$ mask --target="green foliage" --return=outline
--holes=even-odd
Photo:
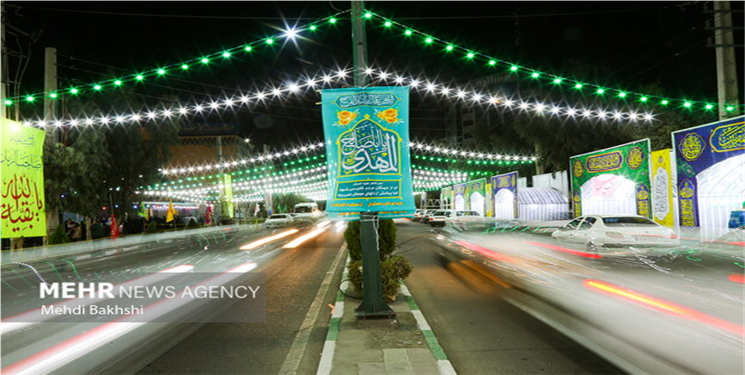
[[[388,258],[381,264],[381,274],[383,291],[383,295],[388,298],[390,302],[391,297],[396,295],[401,285],[402,280],[411,274],[413,267],[407,259],[401,256],[396,255]]]
[[[196,220],[197,219],[191,218],[186,226],[187,228],[191,228],[199,226]]]
[[[63,224],[59,224],[49,238],[49,243],[50,245],[67,243],[72,242],[66,232],[65,228]]]
[[[146,228],[145,233],[155,233],[157,230],[157,223],[154,221],[152,221],[148,223]]]
[[[397,228],[392,219],[384,219],[379,221],[378,234],[378,241],[381,261],[385,260],[395,249],[397,234]],[[351,260],[362,260],[360,222],[358,220],[349,222],[344,234],[345,239],[350,253]]]
[[[391,296],[395,296],[401,284],[401,280],[409,276],[413,267],[407,259],[401,256],[392,254],[396,247],[397,229],[392,219],[389,219],[379,221],[378,233],[379,237],[378,239],[381,262],[381,280],[384,296],[390,299]],[[348,273],[350,282],[358,293],[363,293],[362,257],[360,235],[360,221],[354,221],[349,223],[347,229],[344,234],[350,254],[351,261],[348,266]]]
[[[109,229],[110,228],[100,223],[96,223],[91,226],[91,233],[92,239],[94,239],[106,237],[110,235]]]

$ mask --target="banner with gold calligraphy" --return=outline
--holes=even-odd
[[[329,184],[327,210],[334,217],[343,217],[357,220],[360,212],[377,212],[380,218],[412,217],[415,210],[409,149],[409,86],[377,87],[330,89],[322,91],[322,111],[328,163]]]
[[[653,220],[662,225],[670,227],[675,227],[675,222],[674,189],[674,175],[671,168],[671,159],[672,149],[665,149],[651,152],[651,171],[652,201]]]
[[[570,166],[573,212],[575,216],[579,216],[591,214],[636,215],[652,218],[651,201],[649,160],[650,152],[650,144],[649,139],[643,139],[614,147],[571,157]]]
[[[513,219],[517,218],[517,181],[520,175],[515,171],[491,177],[491,191],[490,195],[493,202],[493,217],[500,219]]]
[[[708,228],[726,228],[730,212],[742,208],[745,200],[745,115],[674,132],[672,138],[676,160],[679,213],[680,226]]]
[[[0,127],[1,179],[1,223],[2,238],[33,237],[46,236],[46,221],[44,191],[43,152],[45,134],[43,130],[25,126],[11,120],[3,119]]]
[[[467,204],[467,209],[473,211],[479,212],[483,216],[485,216],[486,202],[486,179],[478,179],[480,180],[469,181],[466,188]]]

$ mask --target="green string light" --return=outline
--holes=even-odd
[[[648,102],[649,98],[653,97],[659,100],[661,105],[667,105],[673,100],[682,104],[682,108],[703,108],[710,103],[700,102],[696,102],[678,99],[665,98],[658,96],[653,96],[636,93],[630,93],[626,91],[617,89],[605,89],[595,85],[587,85],[596,89],[595,92],[601,94],[603,93],[597,91],[601,89],[605,92],[611,90],[618,93],[615,97],[622,99],[626,99],[630,97],[634,97],[642,102]],[[516,72],[516,66],[507,61],[497,59],[476,52],[474,57],[479,57],[483,58],[489,62],[489,67],[501,62],[508,65],[514,66],[509,71]],[[422,32],[414,30],[404,25],[395,22],[380,15],[370,12],[375,16],[400,27],[422,34]],[[545,74],[545,79],[551,81],[555,84],[560,84],[565,79],[549,74]],[[570,80],[575,89],[582,89],[585,84],[575,80]],[[438,42],[451,46],[453,51],[455,48],[466,49],[438,39]],[[435,38],[431,37],[427,37],[424,44],[431,44],[435,42]],[[534,72],[527,76],[536,79],[534,70],[528,68],[523,70],[527,72],[532,71]],[[736,110],[738,106],[731,105],[732,109],[730,112]],[[692,106],[685,106],[684,102],[690,102]],[[446,52],[452,49],[446,48]],[[743,104],[738,107],[743,107]]]

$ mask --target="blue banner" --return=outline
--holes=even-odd
[[[322,91],[322,107],[330,186],[326,211],[333,217],[359,219],[359,212],[378,212],[380,218],[412,217],[415,209],[409,150],[409,86],[396,87],[379,87],[332,89]]]
[[[501,219],[512,219],[517,218],[517,188],[518,172],[515,171],[491,177],[490,182],[490,196],[493,203],[494,217]]]
[[[692,227],[725,227],[731,211],[741,208],[744,200],[743,171],[745,164],[745,115],[730,119],[673,132],[672,137],[677,167],[679,211],[679,221],[681,226]],[[701,217],[703,210],[708,212],[706,219]]]

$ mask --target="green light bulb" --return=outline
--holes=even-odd
[[[434,43],[432,42],[434,41],[433,38],[429,37],[428,37],[425,39],[425,43],[428,44]]]
[[[158,75],[164,75],[166,72],[166,70],[161,68],[162,69],[158,69],[157,72]]]
[[[406,30],[405,33],[406,36],[411,36],[413,33],[413,31],[411,30]]]
[[[648,101],[648,97],[644,96],[640,98],[641,103],[642,102],[646,102]]]
[[[32,96],[27,96],[26,99],[27,102],[32,102],[36,99]]]
[[[231,53],[227,51],[223,52],[222,56],[225,58],[229,58],[231,55]]]
[[[270,45],[274,43],[274,40],[271,38],[266,38],[265,42]]]
[[[181,67],[182,70],[187,70],[189,69],[189,65],[185,64],[182,64]]]
[[[337,20],[336,18],[330,18],[329,21],[329,23],[334,24],[338,21]]]
[[[494,60],[490,60],[488,64],[491,66],[493,66],[497,64],[498,63]]]
[[[13,104],[12,100],[5,100],[4,103],[6,105],[11,105]]]
[[[560,83],[564,80],[561,78],[555,78],[553,81],[554,84],[562,84]]]
[[[316,31],[317,30],[317,26],[316,25],[312,25],[308,28],[312,31]]]
[[[206,58],[203,58],[199,61],[204,64],[208,64],[209,63],[209,59],[205,57]]]
[[[368,19],[372,17],[373,16],[372,13],[368,12],[367,11],[364,15],[364,17]]]
[[[75,95],[79,93],[79,90],[76,88],[71,88],[70,91],[71,94]]]
[[[246,52],[251,52],[253,48],[251,47],[253,46],[245,46],[244,49]]]
[[[390,21],[386,21],[384,24],[385,27],[390,27],[392,26],[392,22]]]
[[[114,80],[114,85],[118,86],[122,85],[122,81],[120,80],[116,80],[115,82]]]
[[[582,83],[578,83],[576,84],[575,84],[574,88],[577,89],[582,89],[584,85]]]
[[[446,46],[446,50],[448,51],[452,51],[454,48],[455,47],[451,45],[447,45],[449,46]]]
[[[518,66],[514,65],[510,67],[510,70],[514,72],[518,70],[519,68]]]
[[[692,104],[691,102],[685,102],[684,105],[684,107],[689,108],[693,105]]]
[[[713,105],[711,104],[707,104],[705,107],[705,109],[709,110],[713,108]]]
[[[50,96],[52,99],[56,99],[58,96],[58,94],[56,93],[51,93]]]
[[[531,77],[534,78],[538,78],[540,75],[540,73],[535,72],[531,74]]]
[[[94,90],[98,91],[102,89],[102,86],[98,84],[94,85]]]
[[[604,94],[605,92],[605,90],[601,88],[597,90],[596,93],[599,94]]]
[[[668,100],[662,100],[661,103],[662,105],[666,105],[670,103],[669,102]]]
[[[144,78],[144,76],[140,74],[138,74],[135,78],[137,79],[135,80],[142,81]]]
[[[473,59],[475,56],[475,54],[471,52],[470,52],[465,56],[469,59]]]
[[[623,92],[620,92],[618,95],[619,97],[624,98],[627,96],[627,93]]]
[[[731,112],[735,110],[735,107],[733,106],[727,106],[725,109],[726,111]]]

